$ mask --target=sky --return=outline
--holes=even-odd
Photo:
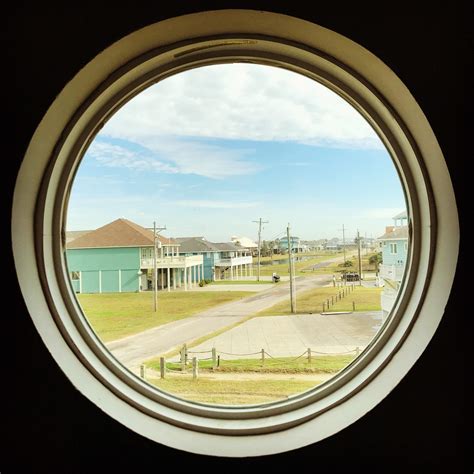
[[[250,64],[228,64],[201,67],[168,78],[143,91],[124,106],[105,124],[84,155],[72,187],[67,224],[68,230],[95,229],[122,216],[146,227],[167,226],[161,233],[169,237],[203,236],[212,241],[229,241],[232,236],[257,238],[258,225],[254,222],[260,218],[269,222],[263,226],[262,239],[271,240],[284,236],[289,222],[292,235],[308,240],[337,237],[342,238],[342,224],[347,229],[346,238],[353,238],[359,229],[361,235],[376,237],[384,233],[385,226],[392,224],[391,217],[406,208],[402,187],[391,158],[372,128],[356,110],[336,94],[314,80],[280,68]]]

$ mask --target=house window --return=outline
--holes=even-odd
[[[70,271],[70,276],[72,281],[75,281],[80,280],[80,272],[76,271],[72,271],[71,273]]]
[[[341,430],[370,410],[395,388],[428,344],[440,319],[449,294],[456,263],[458,233],[455,200],[441,151],[428,122],[414,99],[393,72],[374,56],[355,43],[331,31],[297,19],[264,12],[223,10],[179,17],[137,31],[108,48],[83,69],[61,92],[32,139],[17,180],[12,218],[12,231],[15,261],[23,295],[43,340],[65,373],[82,393],[113,417],[144,436],[176,448],[204,454],[239,456],[273,454],[316,442]],[[156,389],[121,364],[107,351],[87,320],[68,282],[69,275],[64,256],[64,248],[58,237],[62,235],[71,182],[84,151],[102,125],[132,97],[150,85],[176,73],[201,66],[242,61],[242,56],[247,61],[294,71],[325,85],[352,104],[374,129],[389,152],[400,175],[408,177],[404,192],[412,220],[413,238],[410,242],[413,258],[407,265],[408,270],[392,314],[384,323],[382,336],[375,339],[359,357],[330,382],[271,403],[256,403],[247,407],[218,404],[194,403]],[[115,271],[104,268],[83,277],[86,286],[100,280],[103,290],[114,287],[120,277],[121,287],[137,279],[137,268]],[[237,215],[253,207],[253,202],[244,200],[233,207],[225,199],[217,204],[199,198],[193,204],[198,207],[206,206]],[[238,180],[250,169],[245,161],[247,153],[242,153],[237,160],[240,164]],[[175,173],[183,168],[164,164],[160,168]],[[192,270],[174,275],[182,283]],[[174,144],[170,141],[163,144],[158,141],[164,153]],[[170,270],[161,273],[166,288]],[[286,229],[278,229],[275,239],[286,235]],[[129,265],[137,265],[138,256],[134,252]],[[185,198],[180,205],[188,205],[193,200]],[[182,152],[187,143],[183,142],[176,150]],[[437,226],[448,222],[440,234]],[[225,159],[236,157],[234,149]],[[223,176],[213,176],[213,184]],[[300,277],[305,267],[297,267]],[[409,331],[416,320],[416,331]],[[314,137],[303,137],[305,143]]]
[[[397,244],[395,243],[390,243],[390,254],[394,255],[397,254]]]

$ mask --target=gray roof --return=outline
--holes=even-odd
[[[408,218],[406,209],[393,217],[392,219],[406,219]]]
[[[241,251],[245,249],[245,248],[236,245],[232,243],[222,242],[224,243],[216,243],[212,244],[215,245],[219,250],[224,251]]]
[[[400,226],[398,227],[394,227],[392,231],[387,232],[378,238],[378,240],[407,240],[408,238],[408,226]]]
[[[174,239],[180,244],[179,253],[200,252],[219,252],[220,250],[215,244],[206,240],[202,237],[183,237]]]

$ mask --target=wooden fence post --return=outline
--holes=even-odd
[[[188,360],[188,356],[187,345],[186,342],[183,346],[184,352],[184,356],[185,364],[187,364]]]
[[[216,367],[217,365],[217,361],[216,350],[214,346],[212,349],[212,365],[213,371]]]
[[[145,379],[145,366],[146,365],[142,364],[140,366],[140,377],[143,379]]]
[[[198,359],[195,357],[193,357],[192,360],[193,378],[193,380],[196,380],[198,377]]]
[[[163,379],[165,378],[165,372],[166,370],[165,361],[164,357],[160,357],[160,378]]]
[[[353,311],[357,310],[355,308],[355,303],[353,300],[352,305],[353,307]]]
[[[185,349],[185,345],[183,345],[180,352],[181,366],[182,373],[186,371],[186,362]]]
[[[261,364],[263,368],[265,361],[265,351],[262,347],[261,352]]]
[[[308,363],[311,363],[311,348],[309,348],[308,347],[307,352]]]

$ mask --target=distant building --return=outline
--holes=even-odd
[[[204,279],[215,280],[226,279],[236,279],[245,276],[252,276],[252,257],[248,249],[231,243],[216,243],[208,241],[203,237],[179,237],[175,239],[180,244],[179,253],[184,256],[201,255],[203,259]]]
[[[337,251],[342,249],[342,245],[339,238],[332,238],[328,240],[327,240],[324,245],[325,245],[325,249],[329,251]]]
[[[292,253],[299,253],[308,251],[308,246],[302,243],[300,238],[295,236],[290,236],[291,242],[291,247]],[[288,251],[288,239],[287,237],[283,237],[279,239],[279,243],[280,249],[287,253]]]
[[[394,226],[387,226],[383,235],[377,239],[380,244],[380,249],[382,253],[382,262],[379,267],[379,276],[382,280],[384,288],[381,297],[381,304],[384,318],[388,315],[393,307],[399,291],[404,274],[407,260],[408,250],[408,232],[407,217],[406,210],[393,217],[394,222]]]
[[[126,219],[118,219],[106,225],[81,235],[67,243],[67,262],[74,291],[81,293],[136,292],[151,289],[153,278],[154,258],[156,258],[158,288],[170,290],[179,287],[187,288],[198,283],[203,278],[203,255],[189,256],[179,256],[179,242],[159,235],[156,237],[157,247],[154,251],[154,237],[153,232]]]
[[[236,245],[244,248],[248,250],[249,250],[252,255],[256,255],[258,251],[258,244],[256,243],[251,239],[247,237],[243,236],[242,237],[232,236],[231,238],[231,242]]]

